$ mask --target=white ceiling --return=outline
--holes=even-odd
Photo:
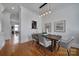
[[[12,12],[17,12],[19,10],[19,6],[23,6],[28,9],[32,11],[33,12],[34,12],[38,14],[40,10],[39,7],[44,3],[2,3],[2,4],[5,9],[6,10]],[[65,6],[69,4],[65,3],[66,4],[61,3],[49,3],[51,4],[48,3],[49,6],[48,7],[53,11],[55,9],[59,10],[60,9]],[[11,7],[15,7],[14,11],[13,9],[12,11]],[[71,5],[72,5],[72,4],[71,3]],[[45,7],[45,9],[46,9],[46,8]]]
[[[4,11],[3,12],[11,12],[12,14],[11,14],[11,19],[13,19],[12,21],[17,23],[19,19],[19,15],[18,12],[20,9],[19,8],[20,6],[22,6],[30,10],[31,11],[34,12],[34,13],[39,14],[41,9],[38,8],[44,3],[0,3],[0,12]],[[55,12],[55,10],[59,10],[59,9],[65,8],[65,6],[70,5],[65,3],[65,4],[61,4],[61,3],[51,3],[51,4],[48,3],[46,7],[43,8],[41,8],[44,9],[44,10],[42,10],[42,12],[45,12],[45,10],[47,10],[48,8],[51,9],[51,11]],[[11,8],[14,7],[14,9]],[[72,4],[70,4],[71,6]],[[14,19],[15,19],[15,20]]]
[[[3,3],[1,4],[5,7],[4,8],[12,12],[14,11],[10,8],[13,7],[15,7],[14,12],[17,12],[19,10],[19,6],[23,6],[28,9],[32,11],[32,12],[39,13],[39,7],[44,3]]]
[[[27,4],[23,4],[23,6],[36,13],[39,13],[39,9],[40,11],[39,7],[44,3],[25,3]]]

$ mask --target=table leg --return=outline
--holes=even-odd
[[[53,49],[54,41],[51,41],[51,52],[53,52]]]
[[[51,52],[53,52],[56,48],[56,41],[54,39],[51,43]]]
[[[56,41],[54,39],[54,44],[53,49],[56,50]]]

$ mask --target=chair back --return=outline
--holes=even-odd
[[[63,35],[61,40],[60,41],[68,43],[71,43],[73,41],[74,37],[74,33],[72,31],[71,33],[67,33],[64,35]]]
[[[50,42],[47,38],[43,37],[43,35],[42,34],[38,34],[39,40],[39,42],[42,46],[47,47],[50,45],[51,45],[51,40]]]
[[[38,34],[39,42],[44,43],[44,36],[43,38],[42,34]]]

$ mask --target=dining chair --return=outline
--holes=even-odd
[[[39,40],[38,35],[39,34],[32,34],[32,38],[34,41],[38,41]]]
[[[38,34],[32,34],[32,40],[33,38],[32,45],[36,45],[34,46],[39,47],[37,46],[39,43],[39,39]]]
[[[42,36],[44,35],[40,34],[38,35],[39,39],[39,44],[42,46],[39,46],[39,48],[44,47],[44,48],[48,48],[49,49],[50,44],[51,46],[51,41],[44,37]],[[46,51],[44,49],[43,52],[44,50],[44,55],[46,55]]]
[[[45,47],[47,47],[51,45],[51,41],[46,38],[41,35],[43,34],[39,34],[38,36],[39,38],[39,44],[40,44]]]
[[[66,34],[66,36],[65,34],[63,38],[59,40],[58,45],[58,49],[56,50],[59,50],[60,46],[66,48],[67,50],[68,57],[70,54],[70,50],[72,46],[72,44],[74,40],[74,36],[71,34]]]

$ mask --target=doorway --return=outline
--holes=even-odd
[[[15,24],[16,25],[11,26],[11,38],[13,42],[13,44],[18,44],[19,43],[20,35],[19,25]]]
[[[20,43],[20,7],[18,6],[14,6],[14,10],[13,8],[11,14],[10,12],[10,17],[11,29],[11,39],[13,43],[14,44],[16,44]],[[18,8],[15,8],[16,7]]]

